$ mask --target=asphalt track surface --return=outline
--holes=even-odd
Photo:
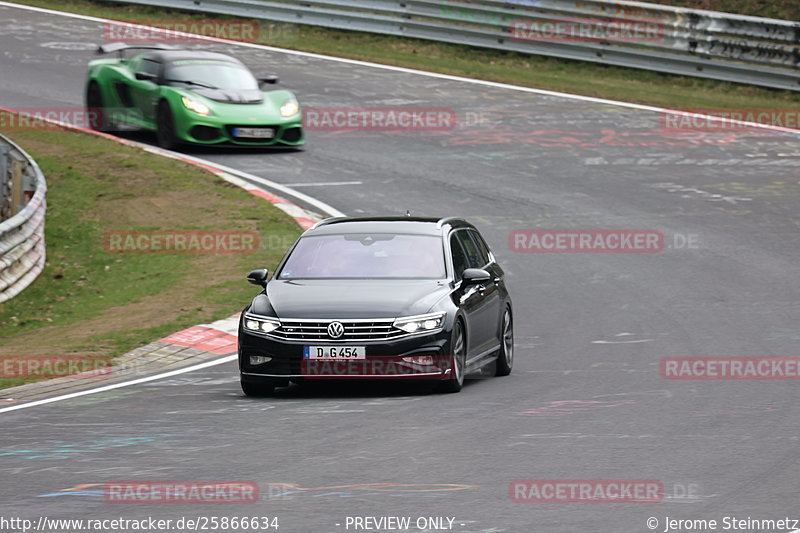
[[[441,134],[414,132],[308,132],[308,150],[296,154],[207,150],[195,154],[302,190],[349,214],[462,215],[478,225],[507,271],[515,306],[516,364],[511,377],[471,380],[459,395],[436,395],[427,389],[379,385],[287,389],[271,399],[248,399],[241,394],[234,362],[159,381],[6,413],[0,431],[0,516],[72,518],[239,516],[278,516],[281,532],[344,532],[347,516],[454,517],[453,532],[644,532],[647,518],[656,517],[663,532],[665,518],[696,519],[750,518],[800,518],[797,502],[800,411],[796,381],[678,381],[661,379],[658,362],[666,356],[800,356],[800,138],[757,130],[676,135],[662,130],[659,113],[492,87],[250,48],[208,45],[237,55],[256,71],[276,72],[307,107],[450,107],[460,119],[457,129]],[[93,57],[88,43],[102,41],[101,24],[0,6],[0,105],[8,107],[69,107],[81,105],[85,64]],[[103,500],[102,482],[142,480],[254,480],[262,489],[255,505],[115,505]],[[656,254],[517,253],[508,248],[509,231],[528,228],[652,229],[664,232],[665,248]],[[514,479],[649,479],[663,482],[666,494],[660,503],[512,503],[507,493]],[[674,246],[692,234],[693,248]],[[466,118],[478,116],[488,122],[470,126]]]

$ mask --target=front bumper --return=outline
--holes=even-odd
[[[308,341],[294,341],[279,340],[239,329],[239,366],[242,378],[255,381],[260,379],[385,379],[420,380],[428,379],[439,380],[450,379],[453,371],[453,358],[445,353],[448,337],[445,331],[425,335],[411,336],[389,341],[365,341],[343,342],[312,340]],[[303,348],[310,345],[365,346],[366,358],[362,360],[313,360],[303,358]],[[257,365],[250,364],[250,356],[270,357],[270,361]]]
[[[298,120],[267,124],[238,124],[228,123],[219,119],[192,117],[191,121],[187,120],[182,124],[176,124],[176,134],[185,142],[203,145],[212,145],[229,144],[234,145],[264,147],[269,146],[278,147],[282,146],[286,147],[301,146],[305,144],[305,138],[302,123]],[[272,137],[267,139],[234,137],[234,132],[239,127],[272,129]]]

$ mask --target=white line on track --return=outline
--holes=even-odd
[[[129,381],[122,382],[67,394],[12,406],[0,408],[0,413],[3,413],[64,400],[107,391],[148,382],[186,373],[214,366],[236,360],[238,355],[230,355],[222,358],[213,360],[166,372]]]
[[[300,183],[293,183],[288,185],[291,187],[304,187],[327,186],[333,186],[356,185],[360,185],[364,183],[361,181],[341,181],[339,182],[322,182]]]

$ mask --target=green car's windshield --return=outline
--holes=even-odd
[[[182,60],[172,62],[167,66],[166,79],[172,83],[181,83],[191,86],[197,86],[211,88],[245,90],[258,90],[259,86],[257,81],[249,71],[241,65],[234,63],[220,61],[198,60]]]

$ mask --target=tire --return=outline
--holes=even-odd
[[[452,376],[448,380],[441,383],[439,387],[440,391],[446,393],[457,393],[462,389],[464,381],[466,366],[466,340],[464,334],[462,322],[456,319],[450,343],[450,348],[453,358],[453,371]]]
[[[107,115],[101,89],[97,82],[93,81],[87,85],[85,97],[85,105],[89,118],[88,122],[91,129],[102,132],[108,133],[114,131],[110,119]],[[97,112],[96,116],[91,115],[92,112]]]
[[[498,353],[498,357],[496,363],[496,376],[506,376],[510,374],[513,366],[514,349],[513,326],[513,316],[510,308],[506,307],[503,317],[501,329],[501,347]]]
[[[260,382],[246,381],[242,379],[240,382],[242,390],[247,397],[263,397],[270,396],[273,394],[275,386],[272,382]]]
[[[156,135],[159,146],[168,150],[173,150],[178,147],[179,141],[175,133],[175,127],[174,118],[169,105],[167,101],[163,101],[159,104],[156,121],[157,123]]]

